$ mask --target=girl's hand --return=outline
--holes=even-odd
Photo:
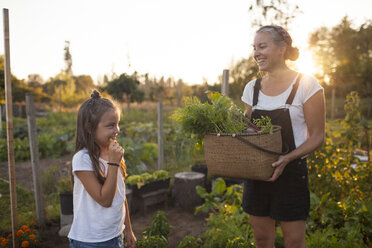
[[[273,182],[282,174],[284,169],[286,165],[290,162],[286,156],[279,156],[278,160],[271,165],[275,168],[272,177],[267,180],[269,182]]]
[[[116,163],[120,164],[122,158],[124,154],[124,149],[118,144],[116,140],[112,140],[110,141],[109,150],[109,162]]]
[[[124,234],[126,243],[125,246],[127,248],[135,248],[136,242],[136,238],[132,230],[128,230],[126,228]]]

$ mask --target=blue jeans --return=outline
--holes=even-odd
[[[108,241],[91,243],[92,242],[83,242],[71,239],[70,240],[70,248],[124,248],[124,246],[123,235],[119,235],[119,236],[109,240]]]

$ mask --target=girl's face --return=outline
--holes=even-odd
[[[120,131],[118,124],[120,119],[119,113],[116,110],[112,109],[108,109],[102,116],[97,126],[95,133],[95,142],[104,150],[108,149],[110,142],[110,138],[116,141],[116,137]]]
[[[269,33],[265,32],[260,32],[256,34],[254,41],[254,46],[253,44],[254,49],[253,56],[259,67],[259,71],[271,71],[282,64],[284,61],[283,57],[285,50],[285,46],[280,46],[276,45],[272,37]]]

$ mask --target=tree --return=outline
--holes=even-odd
[[[95,87],[93,80],[90,75],[80,75],[78,76],[73,76],[73,80],[75,84],[75,92],[78,93],[82,93],[87,92]]]
[[[41,101],[48,102],[50,99],[50,97],[42,92],[41,89],[39,90],[36,89],[27,85],[24,81],[19,79],[15,76],[11,74],[12,94],[12,99],[14,103],[21,102],[25,102],[25,97],[26,93],[33,93],[36,101]],[[3,55],[0,55],[0,102],[6,101],[5,100],[5,91],[4,70],[4,59]]]
[[[252,56],[247,59],[243,58],[242,60],[238,61],[235,65],[231,66],[229,74],[229,81],[231,81],[232,82],[230,88],[230,97],[234,99],[240,99],[241,96],[243,91],[246,84],[257,76],[259,70],[257,65]]]
[[[290,23],[295,19],[297,15],[301,13],[301,11],[298,5],[289,4],[287,0],[257,0],[255,1],[251,1],[251,4],[249,8],[249,12],[251,13],[253,18],[252,23],[252,27],[256,28],[264,25],[268,25],[275,24],[287,28]]]
[[[44,82],[42,77],[38,74],[29,74],[28,77],[27,84],[29,87],[38,88],[40,87],[41,89],[43,82]]]
[[[64,71],[67,75],[71,76],[73,75],[72,70],[72,56],[70,52],[70,43],[69,41],[65,41],[65,45],[64,50],[65,51],[64,55],[65,67],[65,71]]]
[[[309,40],[309,46],[312,50],[315,58],[321,67],[323,71],[324,76],[329,78],[330,85],[335,88],[339,95],[344,97],[348,93],[354,90],[358,92],[360,96],[369,99],[369,109],[367,115],[371,115],[372,82],[372,24],[369,20],[358,28],[352,28],[352,22],[345,16],[338,25],[332,28],[321,27],[312,33]]]
[[[139,91],[138,88],[139,82],[136,77],[136,73],[131,76],[130,76],[125,73],[122,73],[118,78],[108,82],[107,85],[102,88],[106,91],[117,100],[121,102],[126,102],[128,111],[129,111],[130,107],[130,102],[134,102],[136,98],[137,102],[138,100],[142,101],[143,99],[143,94],[135,91]]]

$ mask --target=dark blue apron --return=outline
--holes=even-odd
[[[280,221],[292,221],[302,219],[307,219],[310,205],[310,199],[308,187],[308,180],[306,159],[296,159],[288,164],[285,168],[283,172],[275,182],[271,182],[251,180],[246,180],[244,184],[243,200],[242,205],[244,210],[248,213],[255,216],[267,216]],[[255,109],[252,113],[251,119],[258,119],[262,116],[270,116],[272,124],[281,126],[282,141],[283,147],[283,151],[292,151],[296,149],[289,109],[288,106],[292,104],[294,98],[302,75],[300,73],[286,102],[286,108],[282,108],[273,110],[265,110]],[[253,103],[253,107],[257,105],[259,92],[261,87],[261,78],[256,80],[254,88]]]

